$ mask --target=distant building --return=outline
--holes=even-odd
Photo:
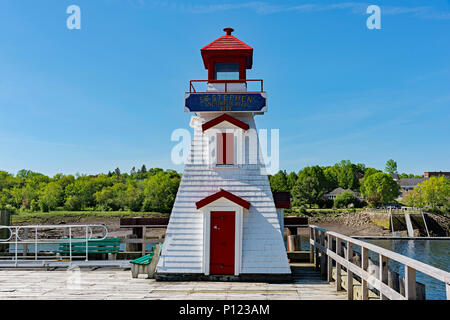
[[[443,175],[448,178],[450,178],[450,172],[446,172],[441,171],[437,172],[424,172],[424,176],[425,178],[429,178],[433,176],[438,176]]]
[[[393,173],[390,174],[393,180],[397,182],[398,182],[399,178],[399,174]]]
[[[398,199],[403,199],[409,191],[413,190],[415,186],[416,186],[420,183],[428,179],[428,177],[424,177],[426,178],[404,178],[399,180],[400,189],[401,193]]]
[[[358,192],[356,192],[350,189],[344,189],[340,187],[337,188],[329,192],[324,194],[325,199],[329,200],[333,200],[337,197],[336,196],[345,192],[349,192],[353,194],[360,200],[362,200]]]

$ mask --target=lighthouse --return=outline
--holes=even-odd
[[[156,278],[160,280],[264,280],[289,279],[291,272],[283,240],[282,217],[274,202],[261,151],[254,116],[267,113],[267,96],[261,79],[247,79],[246,72],[253,65],[253,48],[234,36],[232,28],[224,28],[225,34],[201,49],[203,63],[208,75],[207,80],[190,80],[189,91],[185,93],[184,111],[192,114],[190,125],[194,131],[191,147],[171,214],[157,267]]]

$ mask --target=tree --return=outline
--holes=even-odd
[[[304,176],[306,177],[299,178],[296,184],[292,190],[292,194],[294,201],[300,204],[308,204],[311,208],[311,205],[319,203],[323,199],[324,191],[321,186],[319,179],[315,176]]]
[[[327,189],[328,183],[322,168],[319,166],[309,166],[311,167],[306,167],[301,170],[298,175],[298,179],[301,180],[305,179],[307,177],[313,177],[317,179],[318,183],[318,188],[320,191],[324,191]]]
[[[421,191],[419,189],[415,190],[412,190],[407,193],[404,200],[407,206],[412,207],[420,208],[424,207],[424,203]]]
[[[270,177],[269,181],[271,186],[272,192],[283,191],[289,191],[289,189],[287,183],[287,179],[285,174],[281,169],[279,172],[274,175]]]
[[[416,192],[420,192],[424,203],[428,205],[433,209],[439,206],[444,206],[450,204],[450,179],[442,175],[438,177],[434,176],[424,181],[417,185],[414,189]]]
[[[163,172],[159,172],[147,179],[144,190],[143,211],[153,211],[166,213],[170,212],[173,206],[180,181],[179,175],[173,176],[169,173]]]
[[[355,171],[360,173],[364,175],[366,170],[366,168],[365,164],[359,163],[355,165],[354,164]]]
[[[47,211],[56,209],[57,207],[61,205],[64,197],[64,192],[62,186],[57,182],[51,182],[45,186],[41,192],[39,200],[39,204],[41,211]]]
[[[294,172],[292,172],[287,175],[286,180],[287,186],[289,191],[293,190],[292,189],[295,185],[298,179],[298,177],[296,173]]]
[[[144,196],[143,194],[144,186],[142,182],[135,182],[133,183],[129,183],[127,184],[127,188],[125,194],[125,202],[126,208],[132,211],[136,212],[141,210],[142,208]]]
[[[346,189],[350,189],[354,190],[358,189],[359,185],[359,182],[353,170],[352,166],[346,166],[341,168],[339,173],[338,175],[338,179],[339,187]]]
[[[338,179],[339,170],[338,170],[337,166],[332,166],[324,169],[324,172],[325,178],[327,182],[327,190],[333,190],[339,186]]]
[[[393,159],[389,159],[386,163],[385,172],[389,173],[390,174],[397,174],[397,164]]]
[[[114,171],[114,172],[116,176],[120,176],[121,174],[121,172],[119,168],[117,167]]]
[[[139,173],[145,174],[147,171],[145,164],[143,164],[141,168],[138,172]]]
[[[386,203],[393,201],[399,194],[399,189],[398,184],[394,181],[390,175],[385,173],[380,172],[371,175],[365,178],[361,187],[361,191],[363,196],[371,206],[379,206]]]
[[[126,192],[127,188],[124,184],[120,183],[116,183],[112,186],[106,187],[101,190],[96,192],[94,195],[99,209],[112,211],[123,210],[125,206],[126,196]]]
[[[334,207],[339,208],[344,208],[351,204],[356,205],[356,203],[358,200],[355,195],[351,192],[347,192],[347,191],[337,195],[334,201]]]

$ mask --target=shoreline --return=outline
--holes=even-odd
[[[120,228],[120,217],[166,217],[170,215],[152,212],[147,213],[143,212],[112,212],[109,216],[107,212],[101,213],[95,212],[91,215],[87,212],[78,213],[74,212],[72,213],[68,212],[64,214],[53,214],[49,213],[36,215],[30,214],[12,215],[12,224],[17,226],[43,224],[53,225],[76,224],[101,224],[107,226],[109,235],[121,237],[131,233],[131,228]],[[385,214],[375,214],[363,211],[357,212],[343,212],[335,214],[311,214],[307,216],[310,225],[316,225],[325,229],[349,236],[392,236],[387,217]],[[446,237],[450,236],[450,218],[429,213],[427,220],[432,223],[429,227],[431,236]],[[148,236],[158,236],[166,231],[163,229],[148,229]],[[298,228],[299,234],[307,234],[307,228]],[[406,231],[395,230],[401,233]]]

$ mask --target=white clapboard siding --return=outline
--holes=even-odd
[[[281,233],[280,226],[267,175],[261,174],[263,166],[260,153],[256,154],[244,155],[245,160],[257,158],[258,163],[244,164],[230,170],[217,170],[212,168],[208,162],[208,140],[201,130],[201,124],[218,116],[218,114],[203,115],[200,121],[193,121],[194,129],[194,136],[188,160],[185,166],[180,185],[171,215],[157,268],[158,273],[202,273],[203,245],[203,218],[202,213],[194,207],[196,202],[218,191],[222,188],[250,202],[250,209],[244,213],[243,223],[241,273],[278,274],[291,273]],[[249,114],[238,114],[233,116],[249,124],[250,129],[256,129],[253,116]]]

